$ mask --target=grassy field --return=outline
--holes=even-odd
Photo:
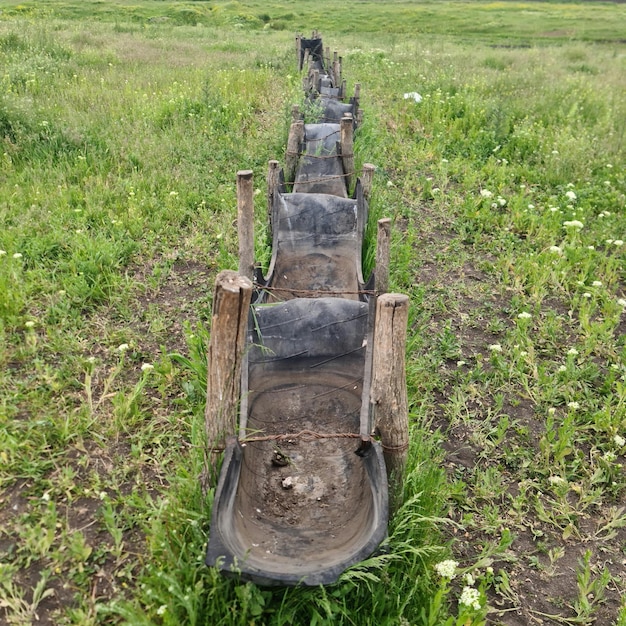
[[[599,3],[434,2],[340,3],[68,2],[0,2],[0,624],[293,625],[324,624],[441,626],[555,624],[626,625],[626,264],[626,49],[623,42],[626,5]],[[316,28],[341,55],[349,85],[361,82],[365,120],[357,138],[358,160],[377,164],[371,216],[393,218],[392,287],[412,297],[407,358],[412,442],[403,506],[391,523],[386,549],[327,588],[271,590],[224,578],[203,564],[212,501],[201,494],[206,341],[216,272],[237,266],[235,171],[252,168],[258,189],[257,255],[267,259],[264,195],[267,159],[284,157],[291,105],[302,100],[292,33]],[[402,96],[418,91],[420,102]]]

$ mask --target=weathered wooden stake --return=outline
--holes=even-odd
[[[362,188],[365,199],[369,201],[373,184],[373,179],[376,168],[376,166],[370,163],[366,163],[363,165],[361,179]]]
[[[252,280],[254,269],[254,205],[253,172],[250,170],[237,171],[237,195],[238,217],[239,255],[239,273]]]
[[[302,58],[301,43],[302,45],[301,38],[302,40],[301,35],[297,34],[295,38],[296,49],[298,62],[298,70],[301,71],[302,69]]]
[[[378,220],[375,275],[375,290],[378,295],[388,292],[389,288],[390,264],[391,219],[389,217]]]
[[[319,86],[320,82],[319,78],[320,72],[318,68],[314,69],[312,73],[311,82],[312,90],[316,92],[319,92]]]
[[[341,119],[340,126],[340,135],[341,155],[345,177],[346,185],[346,189],[351,190],[352,182],[354,175],[354,159],[353,138],[354,134],[353,119],[351,114],[347,114]]]
[[[405,356],[409,302],[408,295],[388,293],[378,297],[377,302],[374,336],[373,367],[373,378],[371,394],[374,418],[374,430],[379,435],[383,448],[388,477],[390,500],[390,511],[396,511],[401,504],[404,477],[409,441],[408,418],[408,404],[406,383]]]
[[[276,160],[271,160],[268,162],[267,185],[267,202],[268,222],[270,226],[270,232],[273,227],[272,220],[272,215],[274,200],[278,192],[280,169],[280,163]]]
[[[249,308],[252,294],[252,282],[247,278],[229,269],[219,273],[216,279],[213,303],[211,331],[208,353],[207,399],[205,413],[205,427],[208,447],[204,481],[207,488],[209,478],[215,475],[216,464],[227,437],[235,435],[237,431],[237,419],[240,389],[241,368],[244,352]]]
[[[305,136],[305,126],[303,120],[298,120],[291,124],[288,138],[285,165],[285,174],[287,182],[294,182],[299,156],[300,148]]]
[[[299,105],[295,104],[293,105],[292,106],[292,113],[291,111],[292,117],[292,122],[299,121],[303,118],[300,112],[300,108]]]

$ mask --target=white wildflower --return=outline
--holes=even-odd
[[[501,207],[502,206],[506,206],[507,202],[508,201],[504,198],[500,196],[497,199],[497,200]]]
[[[592,297],[592,294],[588,292],[584,292],[582,295],[582,297],[588,299]]]
[[[568,408],[572,409],[573,410],[577,410],[580,408],[580,404],[576,401],[572,401],[567,404]]]
[[[469,586],[465,586],[462,591],[461,595],[459,599],[459,603],[468,607],[472,608],[476,611],[481,609],[480,600],[480,592],[476,589]]]
[[[117,349],[118,352],[122,353],[128,350],[129,348],[129,344],[125,343],[123,343],[119,345]]]
[[[617,304],[622,307],[626,307],[626,299],[622,298],[620,298],[617,300]]]
[[[566,484],[567,481],[561,477],[559,476],[553,475],[548,478],[549,483],[553,485],[561,485]]]
[[[571,201],[573,201],[577,199],[577,196],[575,192],[571,190],[568,190],[565,194],[566,198]]]
[[[567,371],[567,367],[564,365],[560,365],[558,369],[559,372],[563,372]]]
[[[24,325],[26,328],[30,329],[34,328],[35,324],[35,322],[31,320],[27,321],[26,321]]]
[[[22,258],[23,255],[21,253],[17,252],[12,255],[14,259],[18,259]]]
[[[0,256],[4,256],[8,253],[4,250],[1,250],[0,248]]]
[[[626,439],[617,434],[616,434],[613,439],[614,442],[617,447],[620,448],[624,447],[626,444]]]
[[[590,245],[586,247],[588,248],[587,249],[592,251],[595,250],[595,246],[591,245]]]
[[[603,282],[596,280],[592,282],[592,286],[595,287],[601,287]]]
[[[408,93],[404,93],[403,98],[406,99],[411,99],[415,101],[417,103],[421,102],[423,98],[422,97],[419,93],[415,92],[406,92]]]
[[[520,319],[531,319],[532,317],[533,316],[529,313],[524,311],[524,312],[519,313],[517,317]]]
[[[502,347],[501,345],[496,343],[497,344],[492,344],[488,346],[489,350],[490,350],[493,352],[502,352]]]
[[[624,245],[624,241],[619,239],[613,241],[613,245],[620,247]]]
[[[560,208],[552,206],[554,207],[549,207],[549,210],[553,213],[554,213],[560,210],[558,209]]]
[[[458,566],[458,562],[450,559],[449,560],[445,560],[436,564],[434,567],[436,571],[442,578],[446,578],[450,580],[454,579],[456,575],[456,569]]]
[[[486,189],[481,189],[480,191],[480,195],[485,198],[491,198],[493,195],[494,194],[490,191]]]
[[[559,246],[553,245],[551,247],[550,245],[549,251],[556,254],[561,255],[563,254],[563,251]]]
[[[548,410],[548,414],[550,415],[554,415],[556,412],[556,408],[554,407],[550,407]]]
[[[157,614],[157,615],[161,616],[165,614],[167,610],[167,605],[160,605],[156,612]]]
[[[612,239],[607,239],[606,238],[605,243],[609,245],[613,244],[614,240]]]
[[[584,225],[581,221],[577,220],[570,220],[572,221],[567,221],[563,222],[563,227],[566,228],[574,228],[578,230],[583,229]]]
[[[604,460],[610,463],[615,461],[617,457],[617,455],[612,451],[607,451],[603,456]]]
[[[570,348],[567,352],[568,355],[572,356],[576,356],[579,354],[578,350],[574,348]]]
[[[535,208],[535,205],[533,204],[528,204],[528,209],[532,210],[533,209]]]
[[[154,369],[154,366],[152,364],[148,363],[143,363],[141,367],[141,370],[145,372],[149,371]]]

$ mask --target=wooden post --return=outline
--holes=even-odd
[[[279,161],[275,160],[271,160],[268,162],[267,185],[267,205],[268,221],[270,228],[270,232],[272,232],[273,226],[272,219],[274,200],[278,192],[280,169]]]
[[[286,163],[285,167],[286,171],[285,174],[287,182],[294,182],[300,152],[300,148],[305,136],[305,126],[303,120],[299,120],[291,123],[288,139],[285,163]]]
[[[250,169],[237,172],[237,195],[238,217],[239,253],[239,273],[252,280],[254,269],[254,206],[253,173]]]
[[[292,106],[292,122],[298,121],[302,119],[300,112],[300,110],[299,105],[295,104],[293,105]]]
[[[381,295],[377,300],[374,337],[373,366],[373,378],[371,390],[371,399],[374,417],[374,430],[379,435],[383,448],[388,478],[390,498],[390,511],[396,511],[401,504],[404,477],[409,441],[408,414],[408,403],[406,383],[405,358],[409,300],[407,295],[390,293]]]
[[[352,180],[354,176],[354,168],[353,129],[353,119],[351,114],[347,114],[341,119],[340,126],[340,135],[341,155],[345,177],[346,186],[346,190],[349,191],[352,185]]]
[[[373,179],[376,168],[373,164],[365,163],[362,170],[361,181],[363,192],[365,199],[369,201],[373,184]]]
[[[360,83],[356,83],[355,86],[354,91],[354,95],[353,100],[354,98],[355,108],[357,108],[358,110],[358,106],[360,101],[360,93],[361,87]]]
[[[378,296],[389,291],[390,259],[391,218],[384,218],[378,220],[375,275],[375,289]]]
[[[320,75],[319,68],[318,70],[317,68],[313,70],[312,75],[312,90],[316,92],[319,92],[319,73]]]
[[[340,100],[344,101],[346,93],[347,82],[344,78],[341,83],[339,95]]]
[[[207,443],[205,487],[208,487],[208,479],[215,474],[216,464],[227,437],[235,435],[237,431],[237,420],[240,390],[241,368],[244,352],[249,310],[252,292],[252,282],[247,278],[231,270],[226,270],[219,273],[216,279],[213,302],[211,331],[207,357],[207,399],[205,413],[205,426]]]
[[[301,43],[302,45],[301,39],[301,35],[297,34],[296,35],[296,48],[298,63],[298,70],[301,71],[302,69],[302,58]]]
[[[332,68],[333,82],[333,87],[338,87],[340,83],[340,77],[338,65],[338,54],[336,50],[334,53]]]

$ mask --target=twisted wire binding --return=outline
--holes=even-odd
[[[341,290],[322,290],[324,289],[311,290],[283,287],[274,287],[266,286],[257,281],[253,281],[253,283],[256,288],[270,292],[288,292],[309,295],[318,294],[341,295],[377,295],[376,290],[359,290],[355,291]]]

